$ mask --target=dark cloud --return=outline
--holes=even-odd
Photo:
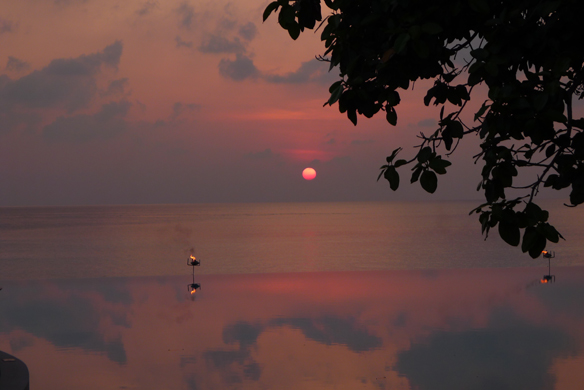
[[[547,288],[548,286],[544,285],[537,289],[532,289],[531,293],[536,295],[548,308],[551,311],[555,313],[580,318],[584,318],[584,306],[582,303],[582,299],[584,296],[584,286],[575,283],[565,282],[562,284],[555,284],[552,289]]]
[[[104,310],[96,305],[94,298],[97,291],[91,286],[86,286],[86,293],[74,286],[68,286],[64,285],[43,287],[38,285],[32,290],[27,286],[11,286],[10,291],[3,291],[4,295],[7,300],[0,311],[0,331],[5,332],[20,329],[36,337],[42,338],[59,348],[80,348],[87,351],[96,352],[103,352],[110,360],[119,364],[124,364],[127,359],[123,343],[120,337],[107,338],[102,334],[99,321],[105,317],[110,317],[114,323],[124,326],[129,326],[126,318],[120,320],[116,311]],[[62,299],[44,298],[45,291],[55,291],[56,286],[62,294]],[[17,343],[16,348],[21,347],[29,341],[25,340]]]
[[[266,81],[273,83],[300,84],[311,82],[314,82],[326,84],[331,83],[336,80],[337,77],[332,73],[328,71],[329,66],[328,63],[312,59],[301,64],[301,66],[295,72],[291,72],[284,75],[265,75],[264,77]]]
[[[237,38],[230,40],[225,37],[219,35],[211,34],[206,36],[201,44],[198,49],[200,52],[207,53],[245,53],[245,48],[241,41]]]
[[[244,25],[239,28],[239,35],[244,39],[248,41],[250,41],[254,39],[257,34],[257,28],[253,22],[248,22],[248,23]]]
[[[253,160],[265,160],[272,159],[279,156],[279,155],[272,152],[270,148],[266,148],[265,150],[257,152],[252,152],[245,154],[245,158]]]
[[[128,101],[122,101],[118,102],[113,102],[103,105],[100,111],[93,115],[88,115],[84,114],[67,117],[62,116],[57,118],[54,122],[44,127],[42,133],[44,138],[49,141],[80,142],[86,142],[95,139],[108,139],[126,130],[127,125],[124,119],[131,105]]]
[[[371,334],[365,329],[358,326],[352,318],[347,319],[338,317],[328,316],[321,318],[279,318],[271,321],[269,325],[276,326],[288,326],[300,330],[306,337],[310,339],[326,345],[342,344],[354,352],[361,352],[368,351],[382,347],[382,339],[377,336]]]
[[[195,111],[200,109],[201,105],[193,103],[186,104],[179,102],[177,102],[173,104],[173,112],[171,116],[171,119],[175,119],[180,116],[180,115],[186,111]]]
[[[226,78],[231,79],[235,81],[241,81],[250,78],[254,78],[258,76],[258,71],[253,62],[250,58],[245,55],[241,54],[237,54],[235,60],[226,59],[222,59],[219,64],[219,71],[222,76]]]
[[[30,64],[27,62],[11,56],[9,56],[7,62],[5,69],[5,70],[10,71],[18,72],[27,70],[30,68]]]
[[[56,59],[50,62],[45,68],[33,72],[15,81],[5,78],[0,83],[0,116],[4,110],[8,112],[15,106],[30,108],[64,108],[71,112],[87,106],[97,92],[96,77],[102,66],[117,68],[122,52],[122,45],[121,41],[117,41],[100,52],[71,59]]]
[[[101,95],[104,96],[123,95],[127,86],[128,82],[128,78],[123,78],[111,81],[108,87],[108,89]]]
[[[505,328],[492,327],[482,330],[471,330],[459,332],[436,332],[425,339],[412,344],[411,348],[398,354],[395,369],[400,375],[408,378],[412,387],[421,390],[511,389],[554,390],[555,376],[551,370],[555,359],[568,356],[573,352],[572,341],[568,335],[557,329],[525,324],[516,321],[513,326]]]
[[[335,138],[331,138],[324,143],[327,145],[332,145],[336,144],[336,140]]]
[[[260,379],[261,373],[261,369],[259,365],[251,356],[251,347],[256,344],[257,340],[261,333],[265,330],[265,326],[261,324],[254,324],[243,321],[241,321],[225,326],[223,330],[223,341],[227,344],[238,344],[239,348],[236,350],[209,350],[204,353],[205,360],[221,372],[222,377],[225,382],[230,384],[237,383],[241,383],[244,379],[248,379],[256,381]]]
[[[239,343],[240,347],[247,348],[256,343],[259,336],[264,330],[264,326],[260,324],[252,324],[244,321],[240,321],[233,324],[228,324],[223,330],[222,336],[225,343],[230,344]]]
[[[1,18],[0,19],[0,34],[14,32],[16,28],[16,24],[14,22]]]
[[[177,35],[175,38],[176,46],[178,48],[183,47],[190,48],[193,46],[193,42],[191,41],[183,41],[181,37]]]
[[[217,25],[219,29],[223,30],[227,30],[229,31],[234,29],[237,25],[237,21],[232,19],[224,18],[222,18],[222,19],[218,21]]]
[[[326,345],[332,345],[339,344],[347,346],[350,350],[357,352],[369,351],[381,347],[382,343],[381,338],[371,334],[366,330],[357,325],[355,320],[329,316],[319,318],[277,318],[264,323],[253,323],[241,321],[226,325],[223,330],[223,341],[227,344],[238,345],[238,349],[224,350],[226,349],[209,350],[204,353],[205,360],[221,373],[223,380],[228,384],[240,383],[245,379],[257,381],[261,378],[261,367],[253,358],[251,352],[261,334],[270,328],[287,326],[301,331],[307,338]]]
[[[423,120],[422,120],[417,123],[417,126],[422,127],[435,127],[437,124],[436,120],[432,118],[428,118]]]
[[[194,9],[188,2],[184,2],[178,7],[176,11],[179,16],[179,26],[185,28],[190,29],[194,23],[196,15]]]
[[[150,14],[154,9],[158,8],[158,3],[155,1],[148,0],[143,4],[141,8],[140,8],[135,12],[140,16],[144,16]]]
[[[369,139],[367,140],[355,140],[351,141],[351,145],[364,145],[371,144],[375,142],[374,140]]]

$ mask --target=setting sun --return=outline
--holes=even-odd
[[[313,180],[316,176],[316,172],[313,168],[307,167],[309,168],[305,168],[302,173],[303,178],[307,180]]]

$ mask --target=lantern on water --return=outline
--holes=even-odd
[[[187,259],[187,265],[192,266],[200,266],[200,261],[196,259],[196,257],[192,255]]]

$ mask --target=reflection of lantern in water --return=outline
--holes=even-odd
[[[198,283],[193,283],[188,285],[188,290],[192,296],[193,295],[196,293],[196,290],[201,288],[201,285]]]

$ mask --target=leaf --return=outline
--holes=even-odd
[[[381,170],[381,171],[378,176],[377,179],[378,182],[382,176],[383,176],[385,172],[386,171],[384,170],[388,168],[388,165],[385,165],[380,168]]]
[[[400,180],[399,175],[394,166],[389,166],[386,170],[384,174],[385,179],[387,179],[389,183],[391,189],[394,191],[398,189]]]
[[[343,90],[342,81],[339,81],[335,83],[328,89],[331,93],[331,95],[328,101],[328,105],[332,105],[337,102],[342,94]]]
[[[390,164],[397,155],[402,149],[401,146],[393,151],[391,155],[386,158],[387,163]]]
[[[548,223],[543,223],[542,225],[541,223],[541,228],[542,232],[546,238],[548,240],[554,243],[558,243],[561,236],[554,226],[553,226]]]
[[[534,243],[537,238],[537,232],[535,228],[531,226],[530,226],[525,229],[523,236],[523,239],[521,248],[524,253],[528,251],[532,247]]]
[[[277,1],[275,1],[271,3],[265,8],[263,15],[263,21],[264,23],[273,11],[277,11],[279,5]]]
[[[476,121],[483,116],[486,111],[490,106],[491,105],[487,105],[487,101],[485,101],[482,105],[480,109],[476,112],[474,117],[474,121]]]
[[[394,164],[395,167],[397,168],[403,165],[407,164],[407,161],[403,159],[399,159],[401,160],[397,160]]]
[[[429,159],[432,154],[433,153],[431,148],[429,147],[425,147],[421,149],[417,156],[417,158],[420,163],[424,163],[429,160]]]
[[[490,10],[488,2],[485,0],[468,0],[471,9],[478,13],[488,14]]]
[[[519,227],[515,225],[504,220],[499,221],[499,234],[502,239],[508,244],[514,246],[518,246],[520,239],[520,231]]]
[[[423,189],[429,193],[433,193],[436,191],[437,187],[437,177],[435,173],[431,171],[427,170],[422,173],[422,174],[420,178],[420,182]]]
[[[396,126],[397,122],[397,114],[394,108],[392,107],[390,107],[386,109],[386,118],[387,122],[394,126]]]
[[[299,36],[301,31],[300,26],[300,25],[294,22],[294,23],[289,26],[288,28],[288,32],[290,36],[293,40],[296,40]]]
[[[419,179],[420,175],[423,170],[423,168],[418,166],[414,171],[412,174],[411,180],[410,183],[414,183],[415,182]]]
[[[347,115],[348,117],[355,126],[357,125],[357,119],[356,110],[352,109],[353,110],[347,110]]]
[[[529,255],[534,259],[540,256],[542,252],[545,248],[547,243],[547,241],[545,237],[539,233],[537,233],[534,241],[532,246],[529,250]]]
[[[479,49],[472,50],[470,53],[473,57],[479,60],[483,60],[487,59],[489,55],[489,51],[483,48],[479,48]]]
[[[410,39],[410,35],[408,33],[402,32],[398,37],[395,42],[394,46],[396,53],[398,53],[402,52],[405,48],[407,44],[407,43]]]
[[[569,197],[572,205],[578,205],[582,203],[584,203],[584,188],[578,187],[577,187],[573,185],[572,190]]]
[[[426,33],[432,35],[436,35],[442,32],[443,28],[438,24],[437,23],[429,22],[421,26],[421,30]]]
[[[290,26],[291,25],[295,23],[295,12],[292,6],[288,5],[283,5],[279,15],[278,16],[278,21],[282,28],[288,30]]]
[[[422,40],[414,40],[413,43],[413,48],[417,55],[422,59],[426,59],[428,58],[430,54],[430,50],[427,44]]]
[[[546,106],[548,99],[549,94],[541,92],[543,93],[541,93],[536,94],[533,98],[533,106],[536,111],[540,111]]]
[[[448,127],[450,131],[451,136],[454,138],[462,138],[464,134],[464,129],[460,121],[456,120],[452,120],[448,125]]]
[[[556,148],[555,144],[552,144],[546,149],[545,154],[547,158],[551,157],[555,152]]]
[[[447,160],[444,160],[440,157],[432,159],[431,159],[429,163],[430,168],[434,170],[436,173],[441,174],[446,174],[446,170],[445,168],[451,165],[451,162]]]

